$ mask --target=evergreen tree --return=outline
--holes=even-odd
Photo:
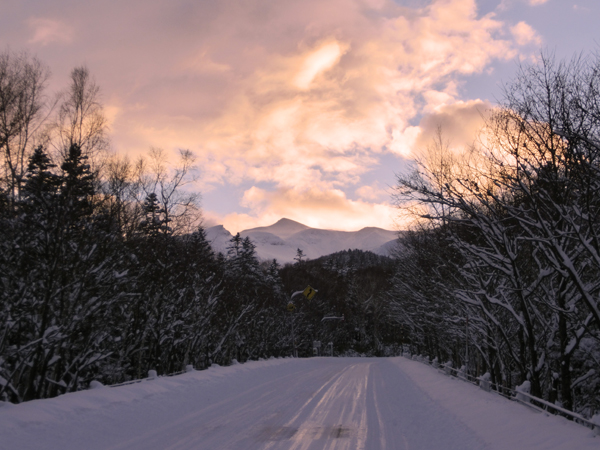
[[[142,232],[152,237],[156,237],[162,234],[167,234],[171,231],[168,225],[168,220],[165,216],[165,211],[160,204],[156,193],[151,193],[147,195],[143,205],[144,220],[140,224],[140,228]]]
[[[72,221],[92,214],[93,208],[92,200],[95,193],[94,182],[95,178],[88,163],[88,156],[82,154],[81,147],[77,144],[72,144],[69,148],[66,156],[61,166],[63,172],[61,192],[67,213]]]
[[[302,249],[298,248],[295,256],[294,259],[298,264],[301,264],[303,262],[303,258],[305,257],[304,253]]]
[[[48,201],[48,198],[55,195],[60,184],[60,178],[52,171],[56,166],[52,162],[42,146],[38,146],[30,158],[28,164],[24,187],[25,195],[29,198],[24,202],[31,201],[40,205]]]

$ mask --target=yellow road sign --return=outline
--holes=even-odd
[[[295,310],[295,306],[294,303],[290,302],[289,302],[287,306],[287,310],[291,312]]]
[[[308,300],[312,300],[316,294],[318,292],[310,286],[308,286],[304,289],[303,293],[304,297],[308,299]]]

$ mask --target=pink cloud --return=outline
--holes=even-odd
[[[277,187],[277,193],[249,203],[250,217],[261,218],[273,212],[294,215],[294,204],[315,206],[320,217],[360,224],[381,222],[390,209],[363,189],[360,202],[344,196],[359,189],[362,177],[377,164],[383,152],[411,158],[423,129],[410,124],[418,114],[435,114],[456,103],[461,98],[457,77],[484,72],[494,60],[510,60],[519,54],[518,42],[528,36],[523,25],[510,35],[509,26],[493,14],[479,15],[476,0],[434,0],[424,7],[404,8],[389,0],[288,0],[275,2],[266,0],[225,0],[217,2],[174,1],[82,3],[77,12],[67,6],[54,10],[67,23],[77,23],[77,41],[67,27],[48,19],[31,19],[32,43],[44,45],[55,42],[82,46],[76,63],[87,62],[108,96],[106,108],[111,114],[114,148],[138,154],[153,146],[169,149],[188,148],[196,153],[204,174],[199,186],[206,191],[218,189],[220,184],[269,183]],[[317,207],[316,198],[334,205],[330,209]]]
[[[469,147],[475,143],[479,137],[480,132],[484,127],[493,107],[491,103],[479,100],[474,100],[465,102],[460,101],[450,105],[443,106],[433,113],[425,115],[421,120],[418,128],[419,132],[414,140],[413,149],[416,156],[418,154],[429,145],[436,136],[439,130],[442,132],[443,138],[452,147],[458,149]]]
[[[45,18],[29,18],[27,23],[33,32],[33,36],[30,38],[29,43],[34,44],[48,45],[54,43],[67,44],[72,42],[73,36],[73,29],[61,21],[55,19]]]
[[[530,44],[534,44],[538,46],[542,44],[542,39],[532,27],[525,22],[521,21],[512,27],[510,29],[517,43],[522,46]]]

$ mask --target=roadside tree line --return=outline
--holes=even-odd
[[[477,141],[469,148],[455,150],[440,131],[410,174],[399,176],[396,194],[399,206],[418,217],[418,224],[401,240],[404,250],[397,261],[399,265],[392,293],[396,318],[409,330],[414,350],[464,366],[473,374],[491,373],[492,381],[510,388],[529,380],[532,394],[587,414],[600,410],[600,169],[600,58],[581,56],[564,63],[544,54],[539,64],[521,67],[514,81],[506,87],[504,103],[491,112]]]
[[[291,347],[289,333],[283,331],[285,306],[277,264],[259,264],[251,241],[235,236],[226,255],[214,255],[202,229],[198,194],[191,190],[195,165],[190,151],[181,151],[177,165],[169,166],[164,152],[155,150],[133,162],[109,151],[108,130],[96,84],[85,67],[73,69],[68,89],[54,97],[45,90],[50,71],[39,61],[24,54],[5,52],[0,55],[0,401],[18,402],[52,396],[85,388],[92,379],[111,384],[143,377],[153,368],[161,374],[179,371],[189,364],[199,368],[241,360],[285,354]]]

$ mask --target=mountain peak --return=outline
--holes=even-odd
[[[284,226],[293,225],[300,225],[304,227],[306,227],[306,226],[300,223],[290,219],[284,218],[282,218],[274,224],[270,226],[281,226],[286,225]]]
[[[270,233],[284,239],[288,238],[294,234],[304,230],[308,229],[309,227],[298,222],[286,218],[282,218],[272,225],[264,227],[259,227],[246,230],[242,233],[246,234],[256,232],[265,232]]]

